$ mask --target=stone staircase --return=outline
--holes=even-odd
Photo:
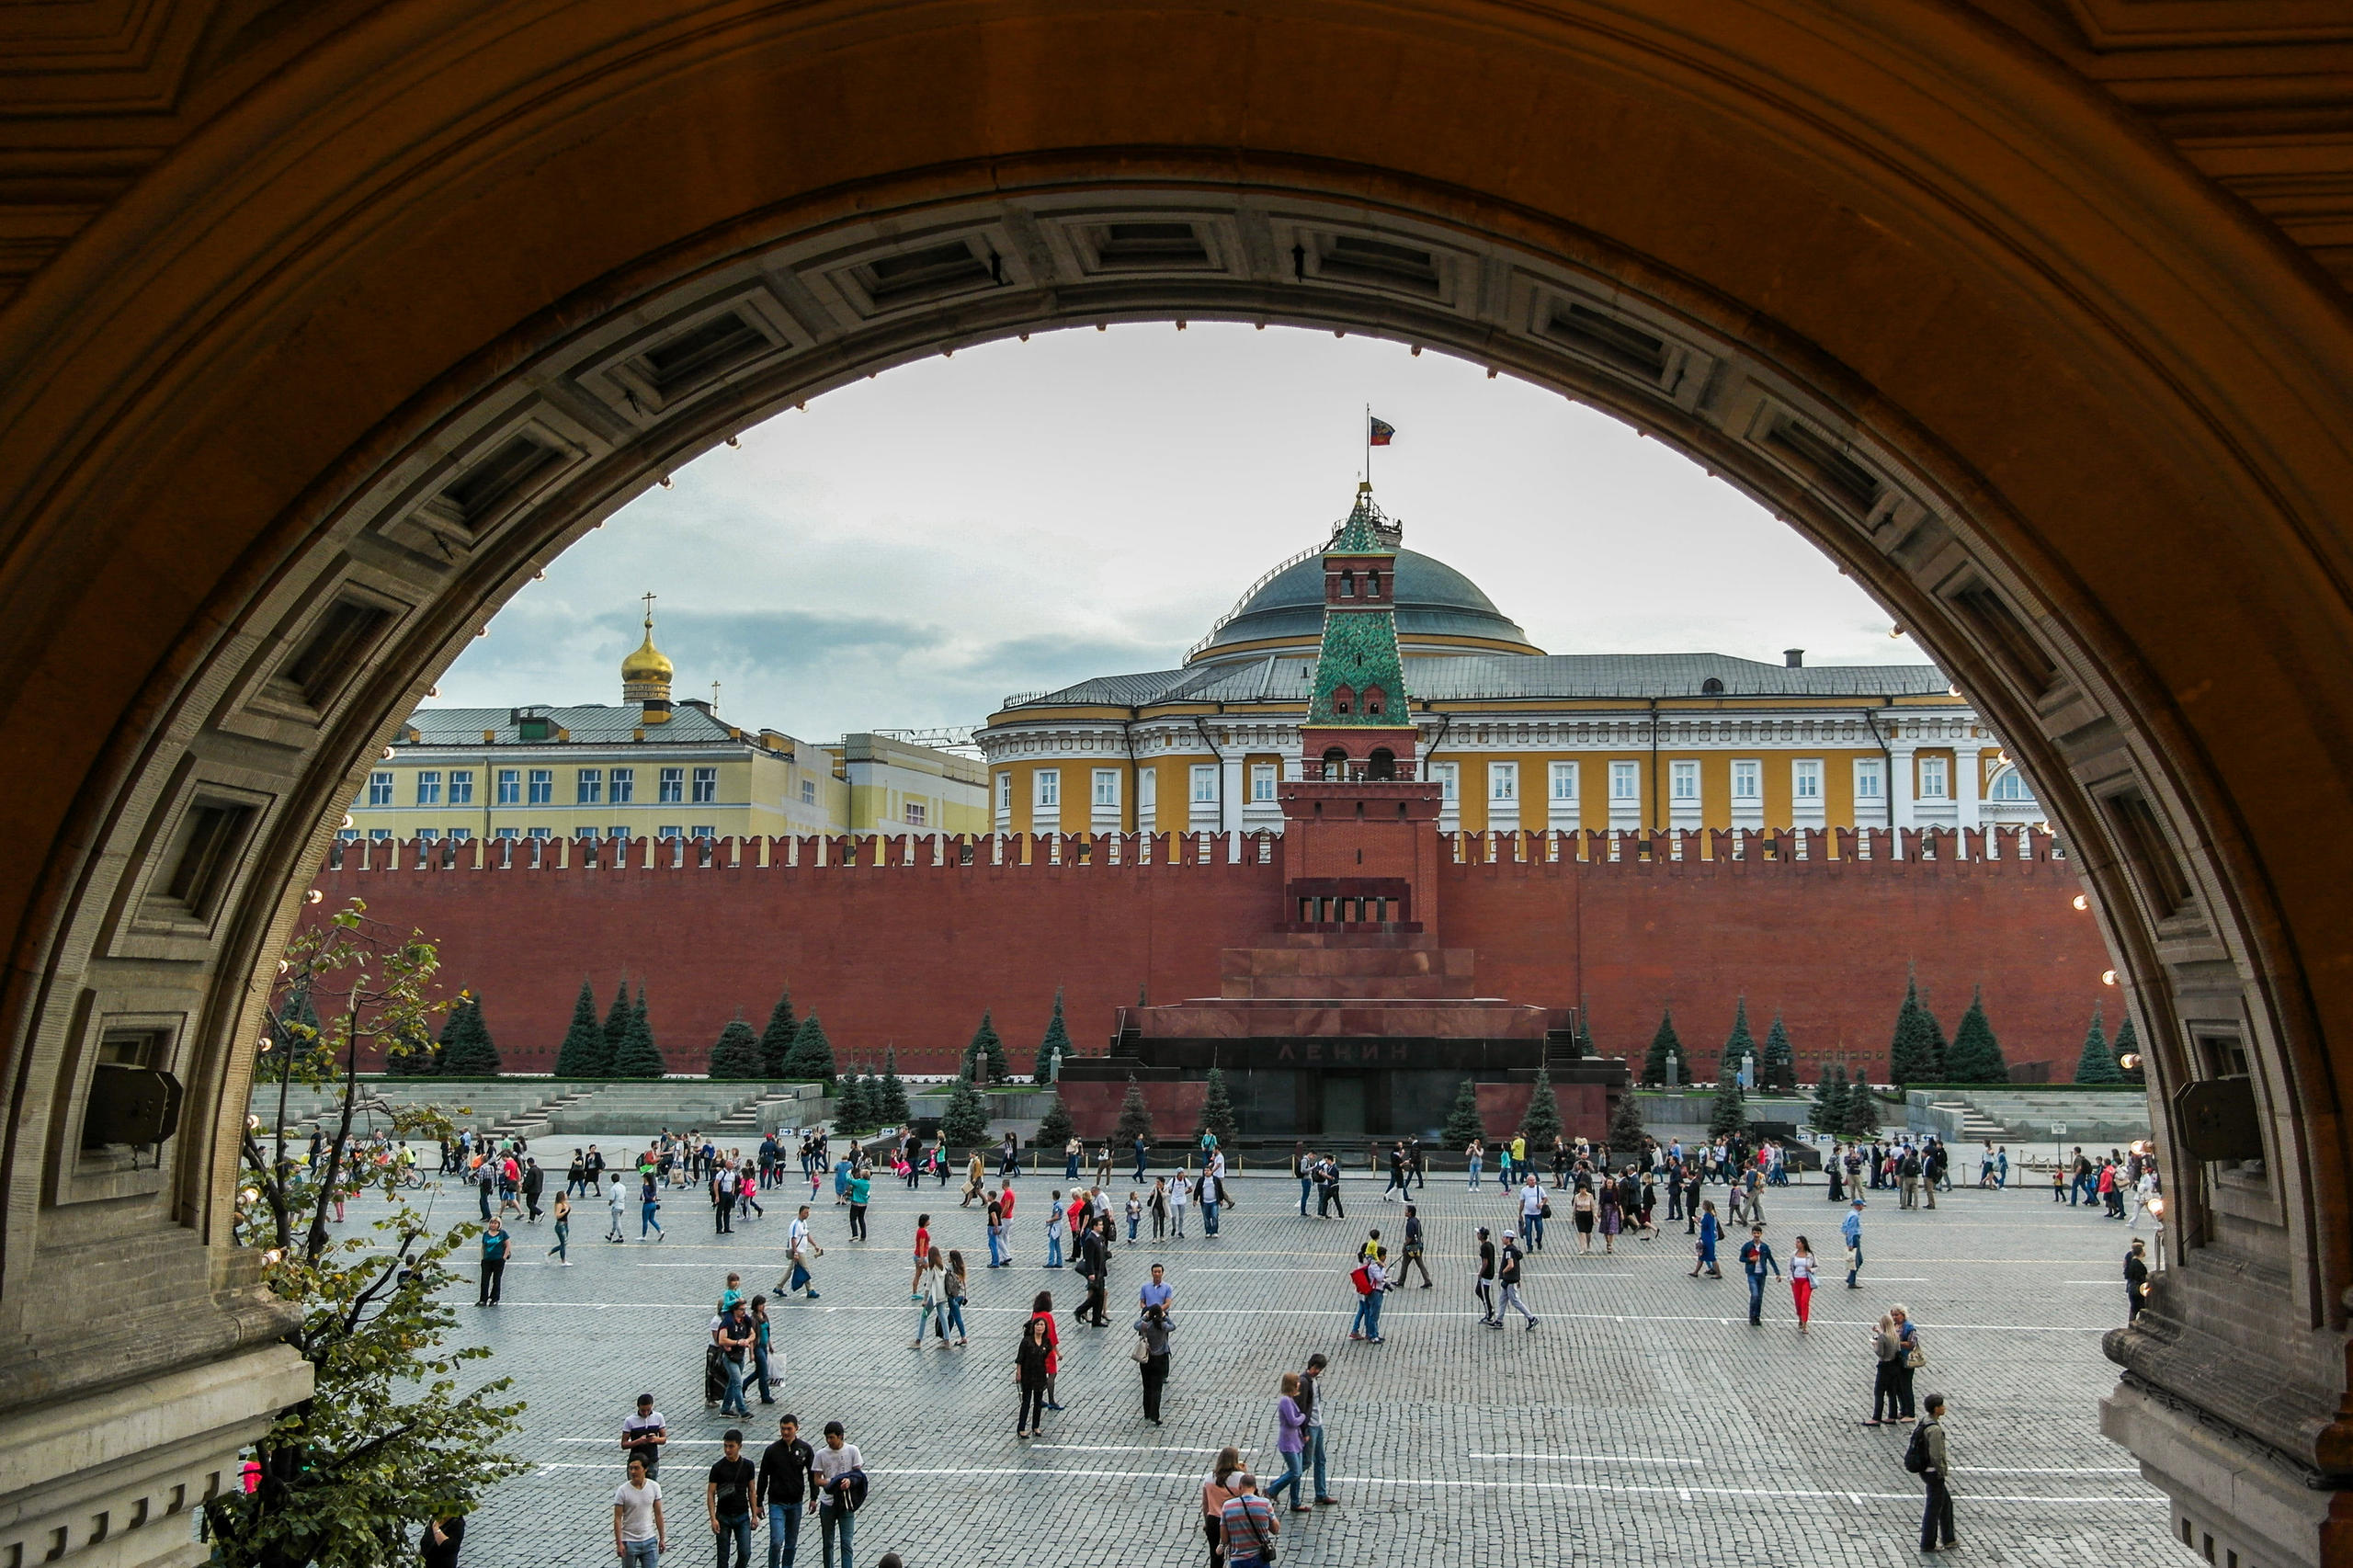
[[[1967,1101],[1953,1099],[1930,1101],[1930,1109],[1948,1113],[1955,1129],[1954,1141],[1978,1142],[1999,1140],[2010,1136],[2004,1123],[1988,1118]]]
[[[773,1114],[782,1108],[800,1105],[801,1096],[788,1090],[770,1090],[728,1112],[713,1123],[713,1132],[739,1138],[759,1138],[775,1126],[781,1124],[782,1119]]]
[[[528,1140],[544,1136],[552,1130],[554,1117],[596,1096],[602,1090],[596,1085],[567,1090],[538,1105],[522,1108],[492,1124],[489,1131],[494,1138],[515,1136]]]

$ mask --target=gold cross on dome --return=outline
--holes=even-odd
[[[652,607],[657,597],[654,592],[648,592],[642,596],[644,606],[644,624],[650,629],[652,619]]]

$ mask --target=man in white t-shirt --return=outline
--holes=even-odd
[[[613,1524],[617,1555],[624,1568],[656,1568],[661,1553],[667,1549],[660,1484],[647,1479],[645,1461],[633,1454],[629,1462],[629,1479],[618,1488],[613,1502]]]
[[[846,1442],[846,1429],[840,1421],[831,1421],[824,1426],[823,1444],[815,1449],[810,1468],[818,1487],[810,1506],[818,1512],[824,1568],[835,1568],[835,1537],[839,1536],[841,1568],[852,1568],[855,1512],[859,1496],[850,1483],[840,1483],[840,1478],[852,1471],[863,1474],[862,1458],[858,1448]]]
[[[804,1291],[808,1300],[817,1300],[821,1294],[814,1289],[811,1260],[819,1250],[814,1244],[810,1223],[810,1207],[802,1203],[789,1229],[788,1241],[789,1271],[776,1287],[779,1293],[795,1294]]]

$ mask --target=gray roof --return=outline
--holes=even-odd
[[[452,746],[481,745],[484,731],[493,733],[494,745],[547,744],[521,740],[516,719],[517,712],[546,718],[569,734],[571,744],[628,743],[644,722],[640,705],[564,707],[489,708],[419,708],[409,722],[420,733],[419,744]],[[700,708],[682,703],[674,708],[668,722],[647,728],[648,738],[670,744],[722,744],[731,742],[728,726]],[[755,742],[760,731],[753,726],[747,737]]]
[[[1406,687],[1412,698],[1450,701],[1594,698],[1634,700],[1722,695],[1731,698],[1795,698],[1946,696],[1949,679],[1935,665],[1816,665],[1795,667],[1711,653],[1415,655],[1405,658]],[[1314,661],[1299,655],[1272,655],[1242,663],[1097,678],[1006,703],[1006,709],[1090,704],[1142,706],[1177,701],[1236,703],[1292,698],[1306,701]],[[1721,682],[1720,692],[1706,689],[1709,680]]]
[[[1527,643],[1526,632],[1499,611],[1478,586],[1460,572],[1433,558],[1410,550],[1397,551],[1392,590],[1398,635],[1409,642],[1415,636],[1452,635]],[[1324,583],[1321,553],[1299,561],[1268,581],[1213,632],[1204,652],[1211,656],[1221,647],[1268,638],[1319,638],[1323,627]]]

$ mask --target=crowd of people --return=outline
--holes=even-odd
[[[1438,1246],[1424,1218],[1429,1159],[1419,1140],[1395,1140],[1371,1165],[1388,1178],[1379,1197],[1404,1209],[1356,1242],[1345,1277],[1355,1305],[1347,1343],[1383,1346],[1382,1306],[1396,1290],[1441,1288],[1429,1256],[1458,1257],[1482,1328],[1535,1333],[1543,1321],[1526,1297],[1559,1204],[1581,1253],[1613,1253],[1621,1239],[1647,1251],[1680,1221],[1697,1279],[1722,1280],[1721,1252],[1732,1238],[1753,1328],[1766,1329],[1775,1285],[1785,1284],[1795,1331],[1809,1334],[1813,1292],[1826,1277],[1807,1235],[1768,1240],[1767,1193],[1788,1186],[1798,1159],[1785,1144],[1729,1137],[1620,1151],[1565,1138],[1535,1161],[1521,1139],[1463,1149],[1469,1188],[1484,1192],[1490,1155],[1500,1216]],[[1036,1290],[1010,1346],[1017,1441],[1036,1441],[1059,1412],[1064,1332],[1128,1328],[1142,1422],[1165,1422],[1181,1314],[1169,1258],[1155,1257],[1131,1302],[1114,1309],[1111,1273],[1123,1248],[1189,1238],[1212,1244],[1238,1198],[1224,1151],[1206,1136],[1155,1176],[1142,1144],[1123,1198],[1109,1146],[1065,1145],[1061,1186],[1019,1203],[1019,1162],[1000,1149],[994,1187],[981,1151],[962,1162],[959,1211],[979,1208],[989,1267],[1073,1272],[1076,1308],[1058,1308],[1053,1290]],[[665,1133],[609,1162],[595,1142],[574,1152],[552,1206],[556,1262],[564,1257],[571,1199],[610,1191],[610,1242],[624,1243],[622,1190],[633,1179],[642,1213],[636,1240],[659,1242],[665,1198],[699,1187],[717,1235],[764,1219],[796,1166],[808,1200],[790,1203],[783,1275],[768,1291],[748,1292],[734,1273],[714,1301],[703,1343],[706,1411],[738,1424],[782,1403],[772,1308],[793,1297],[815,1301],[819,1245],[812,1211],[830,1180],[841,1246],[868,1246],[874,1183],[894,1176],[914,1190],[958,1173],[942,1148],[912,1135],[839,1143],[821,1131],[766,1137],[748,1153],[694,1132]],[[790,1412],[756,1460],[741,1426],[728,1427],[704,1485],[705,1517],[722,1566],[749,1562],[755,1535],[765,1528],[769,1568],[794,1564],[803,1518],[817,1519],[821,1560],[848,1568],[869,1483],[860,1452],[834,1420],[810,1443]],[[1273,1375],[1270,1429],[1280,1473],[1269,1481],[1243,1466],[1241,1445],[1222,1449],[1199,1496],[1211,1567],[1272,1562],[1285,1518],[1339,1506],[1328,1478],[1327,1356],[1319,1352]],[[1870,1410],[1862,1426],[1915,1428],[1903,1462],[1925,1482],[1922,1550],[1941,1550],[1954,1541],[1943,1395],[1915,1395],[1915,1378],[1929,1364],[1927,1336],[1904,1304],[1892,1303],[1867,1336]],[[1902,1136],[1828,1148],[1824,1159],[1847,1287],[1863,1290],[1866,1195],[1892,1191],[1898,1208],[1933,1210],[1956,1165],[1938,1138]],[[469,1134],[453,1142],[442,1164],[479,1188],[483,1222],[480,1301],[494,1306],[514,1236],[506,1222],[541,1220],[544,1176],[522,1141]],[[622,1479],[612,1501],[614,1551],[630,1568],[657,1568],[670,1542],[659,1477],[669,1426],[648,1393],[620,1426]],[[910,1351],[969,1352],[967,1261],[919,1210],[907,1240]],[[2128,1195],[2145,1210],[2154,1198],[2154,1162],[2139,1149],[2063,1162],[2054,1193],[2120,1220]],[[1336,1152],[1299,1145],[1290,1159],[1301,1219],[1347,1221],[1344,1190],[1356,1176]],[[2149,1272],[2137,1238],[2124,1265],[2130,1313],[2146,1304]],[[1997,1188],[2009,1180],[2006,1151],[1988,1145],[1979,1171]]]

